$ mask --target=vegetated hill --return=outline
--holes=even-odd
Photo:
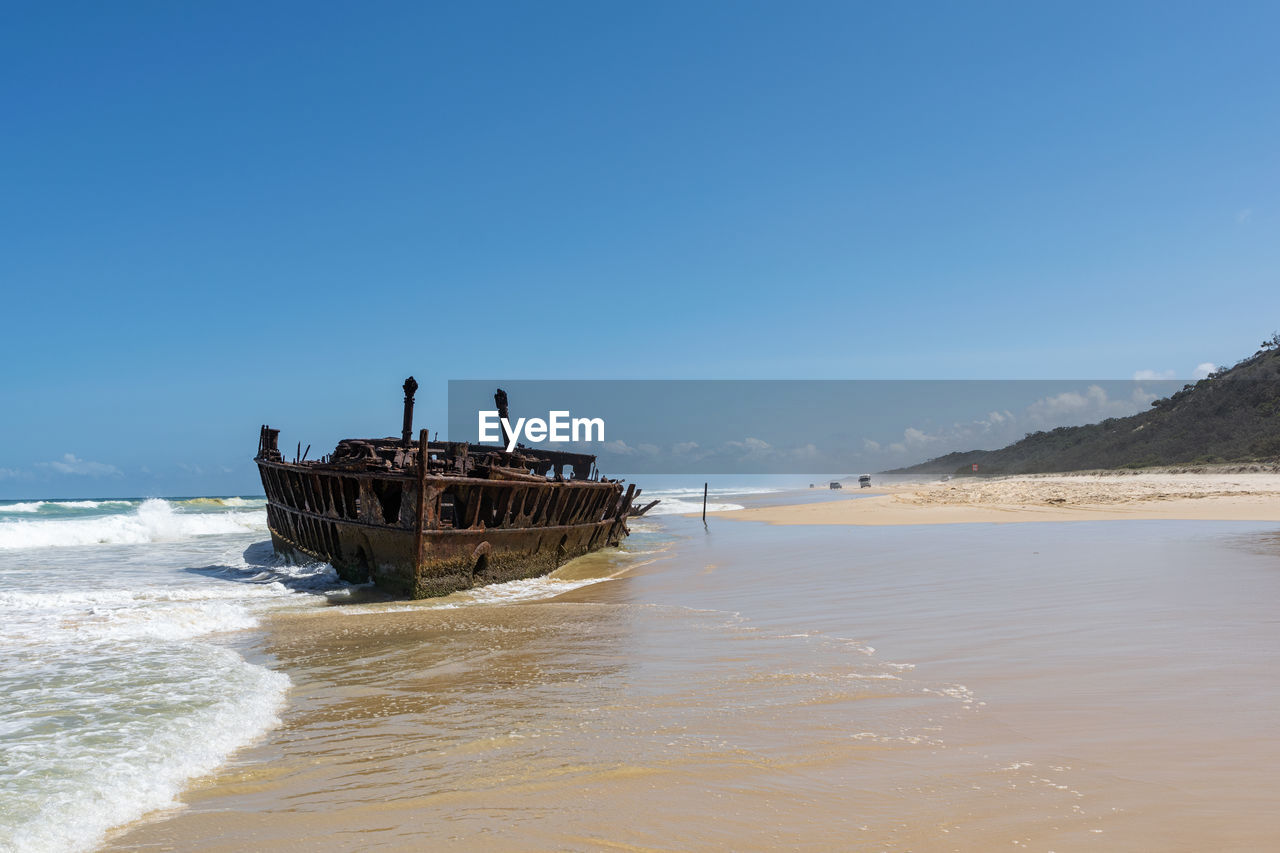
[[[1274,461],[1280,458],[1280,333],[1264,343],[1261,350],[1232,367],[1218,371],[1166,398],[1154,401],[1150,410],[1128,417],[1107,419],[1100,423],[1031,433],[1020,441],[998,450],[954,452],[919,464],[885,473],[974,475],[972,464],[980,465],[976,477],[1189,464]]]

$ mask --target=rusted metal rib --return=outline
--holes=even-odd
[[[426,483],[429,460],[428,455],[428,440],[429,430],[421,429],[419,438],[418,459],[418,503],[416,516],[414,573],[418,572],[423,564],[424,532],[427,496]]]

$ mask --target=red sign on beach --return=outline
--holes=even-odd
[[[973,463],[972,466],[972,471],[977,472],[979,467],[977,463]]]

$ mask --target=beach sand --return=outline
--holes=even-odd
[[[892,525],[1165,519],[1192,520],[1280,521],[1280,473],[1196,474],[1174,473],[1108,473],[1081,475],[1042,475],[987,479],[961,479],[944,482],[910,483],[853,492],[859,500],[842,499],[828,502],[754,507],[715,514],[721,518],[782,524]]]
[[[891,499],[906,519],[952,510],[998,515],[1015,494],[1078,495],[1126,520],[1103,523],[980,525],[933,524],[786,526],[668,517],[632,539],[650,552],[621,573],[605,554],[571,564],[565,578],[602,580],[543,601],[458,605],[370,603],[275,617],[257,642],[256,659],[290,675],[293,685],[281,727],[185,793],[183,808],[126,827],[104,848],[111,851],[370,850],[946,850],[1135,851],[1268,850],[1280,836],[1279,666],[1280,528],[1262,522],[1134,520],[1122,508],[1181,491],[1174,504],[1262,499],[1260,481],[1243,478],[1235,491],[1217,482],[1181,487],[1137,476],[1115,487],[1108,478],[974,483],[964,505],[944,502],[951,484],[802,508],[830,520]],[[768,507],[731,514],[741,518],[792,512]]]

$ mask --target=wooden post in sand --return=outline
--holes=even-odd
[[[704,496],[702,514],[702,519],[705,526],[706,520],[707,494],[708,490],[708,483],[704,482]]]

